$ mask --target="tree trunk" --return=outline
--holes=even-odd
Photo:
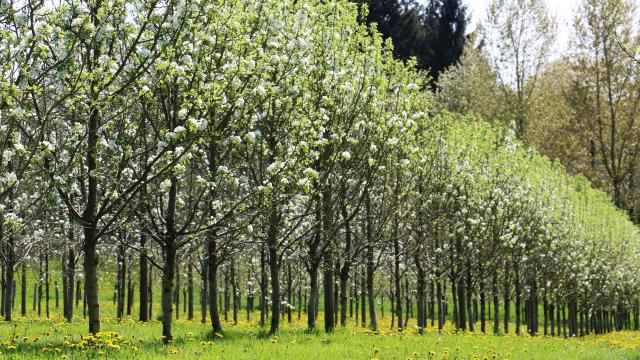
[[[368,297],[368,302],[370,321],[370,327],[373,331],[377,331],[377,325],[375,309],[374,279],[374,268],[373,237],[372,221],[370,197],[368,191],[365,196],[366,226],[366,238],[367,242],[366,261],[366,285]]]
[[[125,278],[126,270],[125,249],[123,244],[118,245],[117,262],[117,314],[118,321],[122,319],[124,314],[125,298]],[[123,237],[125,236],[121,235],[122,241],[124,241]]]
[[[207,310],[207,306],[209,299],[208,288],[209,290],[208,277],[208,270],[209,266],[208,255],[201,261],[201,278],[202,284],[200,297],[201,301],[201,322],[202,324],[206,323]]]
[[[419,260],[416,259],[417,285],[417,304],[418,308],[417,315],[417,324],[420,334],[422,334],[423,330],[426,326],[426,298],[425,300],[426,281],[425,279],[426,275],[424,269],[420,265]]]
[[[366,277],[362,275],[362,279],[360,287],[361,301],[361,323],[362,327],[366,327],[367,326],[366,321],[366,295],[367,293],[366,288],[367,288],[365,283],[366,281]]]
[[[271,295],[271,312],[270,335],[275,335],[279,327],[280,319],[280,286],[279,271],[280,265],[277,250],[276,228],[272,228],[270,231],[271,235],[269,241],[269,263],[270,269],[272,294]],[[279,225],[273,224],[269,227],[278,226]]]
[[[217,246],[217,233],[212,229],[208,234],[207,239],[207,263],[208,281],[209,309],[213,334],[218,333],[222,334],[224,330],[221,325],[218,307],[216,303],[218,296],[217,275],[218,269]]]
[[[394,291],[396,295],[395,307],[394,311],[397,319],[402,319],[402,301],[398,301],[400,298],[400,284],[401,280],[400,271],[400,265],[401,259],[399,241],[398,236],[395,236],[393,241],[394,255],[394,265],[393,269],[394,285]],[[402,321],[398,321],[398,331],[402,331]],[[419,260],[416,258],[416,266],[417,264]]]
[[[506,334],[510,331],[508,330],[510,318],[510,293],[509,295],[510,287],[508,265],[505,266],[504,283],[504,290],[503,288],[504,296],[504,333]]]
[[[149,278],[147,252],[147,236],[143,231],[140,235],[140,245],[141,253],[139,259],[139,319],[141,322],[145,322],[149,321],[149,317],[150,315],[148,309],[149,295],[149,286],[148,282]]]
[[[162,308],[162,326],[163,344],[169,344],[172,342],[173,338],[172,332],[173,290],[177,265],[177,250],[176,246],[177,240],[175,219],[176,217],[176,211],[178,180],[173,174],[170,178],[170,183],[165,220],[165,227],[164,242],[162,247],[164,258],[164,265],[162,273],[162,294],[161,298]]]
[[[162,334],[163,338],[162,339],[164,344],[169,344],[173,341],[172,329],[172,325],[174,290],[174,283],[176,267],[176,257],[175,240],[167,239],[167,242],[163,245],[165,263],[162,274]]]
[[[436,276],[436,297],[437,301],[438,323],[438,329],[440,333],[443,330],[445,317],[445,313],[443,296],[442,285],[440,280],[440,276]]]
[[[4,226],[0,226],[0,240],[3,241],[6,239],[6,244],[3,252],[4,258],[5,284],[3,298],[3,312],[5,321],[12,321],[12,302],[14,291],[13,287],[16,261],[15,254],[15,239],[11,230],[9,234],[4,234]],[[3,220],[0,216],[0,221],[4,221]]]
[[[352,239],[351,224],[345,200],[346,196],[346,192],[343,187],[341,195],[341,215],[344,222],[345,242],[345,258],[339,272],[340,294],[340,322],[341,326],[346,326],[347,318],[347,294],[349,286],[349,273],[351,266]],[[351,296],[349,300],[350,316],[351,318],[353,313]]]
[[[85,288],[85,295],[88,315],[89,317],[89,334],[97,334],[101,329],[98,287],[97,272],[98,258],[96,252],[97,238],[96,240],[95,228],[88,226],[84,228],[85,237],[84,246],[84,259],[83,264],[85,276],[85,280],[84,284]]]
[[[334,280],[333,241],[333,224],[332,193],[330,187],[322,192],[322,211],[323,239],[325,247],[323,257],[323,279],[324,301],[324,322],[325,332],[329,333],[333,331],[335,327],[335,314],[334,291]]]
[[[49,262],[49,249],[48,246],[45,252],[45,268],[44,272],[45,278],[45,304],[46,318],[49,319],[50,317],[50,285]],[[10,306],[10,301],[9,304]]]
[[[514,264],[514,279],[515,299],[516,331],[516,335],[520,335],[521,321],[521,295],[520,280],[519,265],[517,261]]]
[[[193,265],[191,261],[191,259],[188,264],[187,278],[188,284],[188,300],[187,298],[188,304],[188,320],[193,320],[194,314],[194,286],[193,269]]]
[[[260,263],[261,267],[260,288],[261,295],[259,305],[260,303],[260,326],[263,327],[265,326],[265,322],[267,309],[266,303],[267,293],[267,274],[266,267],[268,266],[266,258],[266,251],[264,246],[260,246]]]
[[[26,316],[27,310],[27,298],[27,274],[26,276],[27,269],[26,260],[22,263],[22,267],[21,276],[22,276],[21,283],[22,283],[21,290],[21,314],[23,317]]]
[[[316,326],[316,309],[318,305],[315,300],[318,298],[318,269],[320,265],[317,261],[312,260],[309,265],[309,304],[307,307],[307,327],[309,331],[315,330]]]
[[[373,246],[369,245],[367,251],[366,279],[367,287],[368,302],[370,322],[370,327],[373,331],[377,331],[377,324],[375,308],[374,278],[373,250]]]

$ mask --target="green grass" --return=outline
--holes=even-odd
[[[568,339],[544,337],[526,337],[444,333],[440,334],[429,329],[425,335],[419,335],[412,329],[404,333],[399,333],[386,329],[377,334],[352,326],[327,334],[322,332],[308,333],[304,330],[304,322],[285,323],[277,337],[269,338],[254,323],[242,323],[235,327],[227,323],[227,330],[222,337],[212,335],[208,325],[184,320],[176,321],[174,332],[176,337],[172,346],[162,346],[160,336],[161,323],[155,321],[144,324],[129,320],[119,323],[110,318],[105,319],[104,332],[116,332],[98,340],[97,345],[76,349],[69,347],[86,339],[86,323],[79,321],[72,324],[63,324],[59,318],[50,321],[22,318],[12,324],[4,323],[0,325],[1,359],[40,359],[49,358],[90,359],[94,358],[117,359],[158,359],[162,358],[193,359],[202,357],[208,359],[390,359],[555,359],[640,359],[640,333],[624,332],[595,337],[591,336],[580,339]]]
[[[222,337],[211,334],[210,326],[196,321],[174,320],[174,343],[170,346],[161,345],[161,323],[156,320],[144,324],[136,321],[138,312],[137,291],[131,318],[120,322],[115,319],[116,309],[112,302],[113,276],[105,271],[100,284],[101,309],[104,334],[93,343],[87,341],[88,326],[82,315],[82,301],[76,310],[73,324],[66,324],[61,317],[62,308],[55,308],[53,280],[58,273],[52,273],[50,306],[52,317],[49,321],[32,312],[34,274],[29,270],[27,293],[28,317],[19,316],[19,286],[14,309],[15,323],[0,322],[0,359],[103,359],[301,359],[305,360],[318,359],[472,359],[640,359],[640,332],[622,332],[576,339],[506,335],[502,336],[475,334],[454,334],[450,322],[442,334],[429,328],[424,335],[418,335],[413,327],[402,333],[390,329],[390,301],[385,301],[385,318],[378,314],[382,330],[376,334],[356,326],[353,320],[347,328],[339,328],[330,335],[319,330],[313,333],[306,332],[306,319],[289,324],[283,318],[281,331],[273,338],[265,336],[265,330],[256,323],[260,313],[254,312],[249,323],[245,321],[246,313],[244,309],[239,313],[240,325],[225,324],[226,332]],[[154,280],[154,319],[160,314],[159,278]],[[195,318],[200,318],[199,295],[196,291]],[[319,328],[323,324],[322,311],[318,320]],[[81,348],[74,348],[78,344],[86,344]],[[409,320],[410,328],[416,322]]]

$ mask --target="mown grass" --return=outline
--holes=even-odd
[[[157,359],[161,358],[174,359],[329,359],[333,360],[344,359],[640,359],[640,332],[619,332],[606,335],[571,339],[507,335],[497,336],[474,333],[456,334],[448,330],[442,333],[429,329],[421,336],[413,328],[400,333],[386,328],[377,333],[351,325],[329,334],[319,331],[312,333],[306,332],[304,319],[289,324],[285,321],[280,332],[274,337],[267,337],[257,324],[242,322],[235,326],[227,323],[224,335],[211,334],[209,326],[195,321],[178,320],[175,324],[175,340],[171,346],[163,346],[159,337],[161,325],[158,321],[143,324],[132,320],[118,322],[110,316],[104,319],[103,332],[96,337],[86,336],[87,327],[83,319],[68,325],[57,316],[50,320],[19,318],[13,323],[0,323],[0,359]]]

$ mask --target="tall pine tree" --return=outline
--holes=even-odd
[[[418,67],[423,70],[428,70],[432,78],[431,85],[434,90],[440,73],[449,66],[457,62],[463,51],[466,41],[465,33],[467,24],[466,7],[462,5],[461,0],[430,0],[425,6],[421,6],[413,0],[356,0],[360,6],[367,4],[368,12],[361,20],[368,24],[376,23],[379,31],[386,38],[391,38],[394,45],[394,56],[399,59],[406,60],[412,57],[416,57]]]

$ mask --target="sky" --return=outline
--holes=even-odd
[[[547,5],[551,13],[556,19],[558,24],[557,43],[557,47],[560,49],[566,49],[570,36],[572,30],[573,16],[582,0],[546,0]],[[486,15],[486,11],[491,1],[492,0],[463,0],[470,12],[471,28],[475,28],[475,25],[480,21],[484,21]]]

